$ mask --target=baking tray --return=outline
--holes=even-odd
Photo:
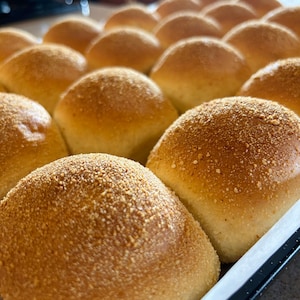
[[[222,269],[221,276],[217,283],[203,298],[203,300],[234,300],[263,299],[264,294],[271,285],[276,283],[277,278],[282,272],[286,272],[288,264],[291,263],[296,256],[300,257],[300,200],[298,200],[292,208],[238,261],[231,265],[224,265]],[[30,32],[39,38],[47,31],[50,25],[63,15],[70,13],[88,16],[100,22],[105,20],[118,6],[105,4],[98,4],[86,1],[78,6],[77,1],[75,6],[65,8],[59,12],[57,10],[45,12],[43,16],[38,11],[38,14],[32,14],[31,19],[17,22],[12,18],[10,22],[0,23],[0,27],[11,26],[23,29]],[[300,0],[282,0],[283,5],[300,5]],[[150,5],[149,10],[154,8]]]

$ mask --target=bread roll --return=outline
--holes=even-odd
[[[300,40],[293,31],[290,30],[286,27],[276,23],[257,20],[248,21],[236,26],[227,33],[223,38],[225,42],[230,44],[238,49],[245,57],[251,69],[252,73],[254,73],[261,68],[265,66],[269,63],[276,60],[291,57],[295,57],[300,55]]]
[[[0,92],[0,163],[1,167],[0,180],[0,201],[11,188],[23,177],[36,168],[56,159],[68,155],[65,143],[56,125],[46,110],[39,104],[21,95],[11,94]]]
[[[229,97],[210,101],[188,111],[177,119],[168,129],[154,148],[150,155],[146,166],[156,174],[165,184],[172,188],[193,214],[199,221],[203,229],[207,233],[222,261],[228,263],[237,261],[274,223],[300,198],[300,173],[299,169],[300,159],[300,119],[296,114],[278,103],[262,99],[247,97]]]
[[[300,39],[300,21],[299,23],[300,17],[300,6],[292,6],[290,7],[280,7],[271,11],[265,15],[262,19],[268,21],[278,23],[287,27],[295,32]]]
[[[2,27],[4,28],[0,28],[0,63],[16,52],[25,48],[33,45],[38,44],[38,39],[32,34],[24,30],[16,28],[10,27]]]
[[[110,16],[106,20],[104,23],[104,29],[107,30],[118,27],[130,26],[135,27],[151,32],[158,22],[160,17],[155,13],[151,12],[147,7],[139,3],[140,4],[129,4],[122,7],[112,12]]]
[[[161,183],[151,172],[134,161],[103,154],[87,154],[67,157],[56,161],[36,170],[22,180],[8,195],[0,205],[0,290],[3,298],[16,300],[31,299],[102,299],[126,299],[130,300],[141,299],[163,300],[200,299],[217,280],[219,273],[220,263],[215,251],[204,232],[174,194]]]
[[[126,157],[145,163],[147,155],[164,131],[177,117],[177,112],[168,99],[165,98],[158,86],[143,74],[128,68],[111,67],[101,69],[88,74],[73,84],[62,96],[54,112],[54,117],[60,127],[72,154],[95,152],[103,152]]]
[[[237,95],[258,97],[279,102],[281,104],[293,110],[300,116],[300,57],[296,58],[292,58],[279,60],[269,64],[252,75],[244,84],[238,92]]]
[[[160,42],[163,48],[168,48],[172,44],[180,40],[191,37],[198,36],[202,36],[221,37],[221,30],[219,24],[212,19],[208,17],[203,16],[198,13],[194,12],[188,12],[184,12],[174,13],[170,15],[159,22],[157,26],[153,30],[153,32]]]
[[[239,3],[227,0],[227,1],[216,2],[206,6],[200,12],[205,16],[211,17],[217,21],[220,25],[220,29],[223,35],[231,29],[237,25],[243,22],[254,19],[258,18],[258,17],[252,7],[244,3]]]
[[[116,66],[129,67],[144,73],[148,73],[158,58],[161,54],[163,50],[159,41],[153,34],[141,29],[129,27],[124,27],[120,28],[116,28],[108,31],[94,40],[87,49],[86,58],[91,69],[98,69],[104,67]]]
[[[60,19],[51,25],[46,32],[43,37],[43,43],[55,43],[65,45],[83,54],[85,53],[86,49],[93,39],[100,35],[102,31],[99,23],[91,18],[80,16],[70,16]]]
[[[217,39],[201,37],[195,37],[180,41],[174,44],[167,49],[154,66],[150,74],[151,79],[157,83],[165,94],[173,103],[180,113],[184,112],[189,109],[206,101],[219,97],[230,96],[235,95],[238,90],[241,86],[250,76],[250,71],[243,56],[239,52],[229,45]]]
[[[259,17],[261,17],[263,16],[270,11],[282,6],[282,4],[277,0],[237,0],[238,2],[245,3],[251,6],[256,12]]]
[[[202,6],[202,5],[201,1],[195,0],[163,0],[159,2],[158,3],[155,10],[155,12],[161,17],[159,18],[163,18],[167,16],[176,12],[185,11],[192,11],[197,12],[201,10]]]
[[[23,95],[38,102],[43,105],[51,115],[54,108],[62,92],[72,83],[87,72],[87,63],[85,57],[78,52],[68,47],[62,45],[48,44],[42,44],[29,47],[13,55],[2,64],[0,70],[0,81],[9,92]]]

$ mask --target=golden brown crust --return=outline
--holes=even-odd
[[[158,38],[161,44],[164,48],[168,48],[172,44],[182,39],[197,36],[204,36],[221,37],[221,30],[219,24],[212,19],[208,17],[203,16],[198,13],[194,12],[188,12],[184,12],[174,13],[163,19],[158,24],[153,30],[154,35]]]
[[[37,103],[22,96],[13,94],[4,93],[0,93],[0,154],[1,173],[0,178],[1,183],[0,190],[0,201],[8,191],[24,176],[34,169],[58,158],[68,155],[65,143],[55,123],[45,109]]]
[[[293,6],[291,7],[280,7],[271,11],[265,15],[263,16],[262,20],[278,23],[287,27],[295,32],[298,36],[300,39],[300,21],[299,23],[300,17],[300,6]]]
[[[190,110],[176,120],[165,133],[155,147],[150,155],[146,165],[163,181],[172,188],[199,221],[202,227],[208,235],[223,262],[233,262],[240,258],[284,213],[300,197],[300,175],[299,168],[300,158],[299,154],[300,144],[300,120],[293,112],[274,102],[250,97],[229,97],[208,102]]]
[[[7,92],[7,91],[4,86],[0,83],[0,92]]]
[[[43,43],[53,43],[62,44],[67,46],[83,54],[85,53],[86,49],[91,42],[96,37],[101,34],[100,24],[96,21],[90,18],[81,16],[69,16],[59,20],[50,26],[46,32],[43,37]]]
[[[159,16],[155,13],[149,11],[147,7],[141,4],[130,4],[126,5],[115,11],[107,18],[104,24],[104,29],[109,30],[116,27],[131,26],[135,27],[151,32],[157,24],[159,20]]]
[[[200,11],[202,7],[201,2],[200,2],[196,0],[163,0],[158,3],[158,4],[155,11],[161,18],[163,18],[173,13],[183,11],[191,11],[198,12]]]
[[[269,64],[252,75],[244,84],[238,92],[237,95],[244,96],[249,96],[262,98],[279,102],[281,104],[291,109],[300,115],[300,89],[299,85],[300,71],[300,58],[291,58],[287,59],[279,60]]]
[[[153,34],[141,29],[130,27],[123,27],[109,30],[91,43],[87,50],[86,55],[87,60],[91,69],[98,69],[103,67],[118,66],[129,67],[144,73],[148,73],[158,58],[161,54],[163,50],[157,38]]]
[[[252,8],[252,7],[244,3],[225,1],[216,2],[206,6],[200,12],[205,16],[211,17],[217,21],[220,25],[221,30],[223,35],[235,26],[243,22],[254,19],[257,19],[258,17],[256,13]]]
[[[240,87],[250,76],[250,71],[243,57],[239,52],[229,45],[215,38],[196,37],[183,40],[176,43],[169,47],[163,54],[154,66],[150,75],[151,79],[157,83],[168,98],[169,98],[181,113],[205,101],[211,100],[215,98],[234,95]]]
[[[0,62],[2,62],[3,61],[16,52],[25,48],[39,43],[36,37],[30,33],[24,30],[12,27],[5,27],[1,29],[0,30]]]
[[[250,5],[256,12],[259,18],[263,16],[267,13],[277,8],[282,6],[282,4],[277,0],[238,0],[238,2],[245,3],[248,5]]]
[[[87,72],[87,62],[83,55],[76,51],[68,47],[62,45],[48,44],[42,44],[28,47],[12,56],[1,65],[0,72],[0,81],[9,92],[23,95],[38,102],[44,106],[51,115],[54,108],[62,92],[74,81]]]
[[[174,194],[169,190],[148,170],[137,163],[123,158],[100,154],[89,154],[73,156],[58,160],[42,168],[38,169],[20,182],[0,205],[0,291],[4,299],[103,299],[199,299],[216,282],[219,272],[219,260],[206,235]]]
[[[236,26],[225,35],[223,39],[226,42],[237,48],[245,57],[253,73],[265,66],[269,63],[276,60],[291,57],[295,57],[300,55],[300,41],[296,34],[286,27],[276,23],[259,20],[255,20],[251,21],[248,21]]]
[[[115,67],[113,68],[105,68],[88,74],[75,83],[62,97],[55,110],[54,116],[60,127],[72,153],[104,152],[127,157],[144,162],[150,150],[164,131],[177,117],[177,112],[168,99],[164,97],[160,89],[147,77],[131,69]]]

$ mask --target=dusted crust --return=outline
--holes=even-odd
[[[36,168],[54,160],[68,155],[65,143],[55,123],[45,109],[37,103],[20,95],[0,93],[0,163],[1,167],[0,178],[0,200],[4,197],[7,192],[23,177]]]
[[[30,46],[35,45],[39,42],[38,41],[36,37],[30,33],[24,30],[16,28],[10,27],[5,27],[0,29],[0,62],[2,62],[10,56],[16,52]]]
[[[238,2],[220,1],[222,2],[216,2],[206,6],[201,10],[201,14],[205,16],[210,17],[216,20],[220,25],[220,29],[223,35],[231,29],[237,25],[243,22],[258,18],[258,17],[252,7],[244,3]]]
[[[46,32],[43,37],[43,43],[53,43],[62,44],[71,48],[83,54],[85,53],[86,49],[94,38],[101,34],[100,24],[96,21],[90,18],[85,17],[81,16],[70,16],[59,20],[51,25]]]
[[[294,58],[282,59],[269,64],[252,75],[244,84],[238,92],[237,95],[244,96],[249,96],[262,98],[279,102],[281,104],[291,109],[300,115],[300,86],[299,82],[300,78],[300,57],[296,57]]]
[[[1,65],[0,72],[0,80],[7,90],[14,93],[23,95],[42,104],[47,110],[51,114],[62,92],[74,81],[87,72],[87,65],[85,57],[78,52],[68,47],[62,45],[48,44],[40,44],[34,46],[28,47],[23,50],[18,52],[11,56]]]
[[[72,156],[58,160],[35,171],[21,181],[0,205],[0,293],[5,300],[32,299],[131,299],[199,299],[217,280],[220,264],[217,256],[206,235],[174,194],[169,190],[148,170],[137,163],[126,159],[102,154],[88,154]]]
[[[300,21],[299,23],[300,17],[300,6],[292,6],[290,7],[280,7],[271,11],[265,15],[263,16],[262,20],[278,23],[287,27],[295,32],[298,36],[300,39]]]
[[[180,117],[171,125],[151,152],[146,165],[164,182],[172,188],[199,221],[202,227],[208,235],[223,262],[233,262],[239,259],[300,197],[300,121],[296,114],[282,106],[272,101],[246,97],[229,97],[208,102],[188,111]]]
[[[91,69],[98,69],[103,67],[118,66],[129,67],[134,69],[143,73],[148,73],[158,58],[161,54],[163,50],[158,39],[153,34],[139,28],[127,27],[120,28],[114,28],[104,33],[104,34],[93,40],[86,52],[86,57]]]
[[[238,2],[243,3],[244,3],[251,6],[255,11],[257,13],[258,17],[262,17],[267,13],[282,6],[282,4],[277,0],[238,0]]]
[[[75,83],[63,95],[54,112],[54,117],[62,131],[72,153],[103,152],[131,158],[144,163],[150,151],[164,131],[177,117],[177,112],[168,99],[166,99],[157,85],[144,75],[133,70],[125,68],[113,67],[99,70],[88,74]]]
[[[197,36],[202,36],[221,37],[221,30],[219,24],[211,18],[203,16],[198,13],[194,12],[186,12],[186,11],[172,14],[160,21],[157,25],[153,30],[154,35],[157,37],[161,44],[164,48],[168,48],[172,44],[182,39]]]
[[[118,27],[129,26],[139,28],[151,32],[158,22],[159,18],[157,14],[150,12],[146,6],[139,4],[129,4],[120,8],[112,13],[107,19],[104,24],[104,29],[109,30]]]
[[[161,18],[161,19],[171,14],[182,11],[191,11],[198,12],[200,11],[202,7],[202,3],[196,0],[163,0],[158,3],[158,4],[155,11]]]
[[[300,41],[296,34],[286,27],[276,23],[259,20],[251,20],[253,21],[248,21],[236,26],[227,33],[223,38],[223,40],[238,49],[244,56],[253,73],[267,65],[267,64],[279,59],[292,57],[296,57],[300,55]]]
[[[215,98],[235,95],[238,90],[242,85],[250,76],[250,71],[243,56],[231,46],[215,38],[197,37],[193,37],[178,42],[169,47],[163,54],[153,67],[149,77],[156,82],[168,98],[172,101],[175,106],[181,113],[205,101],[211,100]]]

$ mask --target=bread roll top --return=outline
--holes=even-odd
[[[272,101],[248,97],[229,97],[208,102],[188,111],[176,120],[168,129],[154,148],[148,159],[147,166],[169,186],[173,189],[199,221],[212,241],[223,262],[233,262],[240,258],[300,197],[299,183],[300,179],[300,120],[295,113],[281,105]]]
[[[2,246],[0,250],[0,285],[1,295],[5,298],[23,299],[30,297],[49,299],[134,299],[199,299],[211,286],[216,280],[219,269],[218,259],[206,235],[173,193],[163,185],[157,177],[139,164],[123,158],[102,154],[87,154],[68,157],[57,161],[35,171],[21,181],[15,189],[11,191],[0,207],[0,241]]]
[[[256,72],[245,82],[236,95],[245,96],[249,96],[262,98],[279,102],[281,104],[291,109],[299,115],[300,115],[300,90],[299,86],[300,66],[300,57],[293,58],[288,58],[275,61],[267,65]]]
[[[51,115],[54,108],[62,92],[77,79],[87,72],[87,65],[85,57],[78,52],[64,45],[52,44],[40,44],[25,48],[11,56],[1,65],[0,72],[0,81],[9,92],[23,95],[38,102],[44,106]]]
[[[0,163],[1,167],[0,178],[1,183],[0,190],[0,199],[23,177],[36,168],[54,160],[68,155],[66,145],[56,124],[46,110],[39,104],[34,101],[23,96],[10,93],[0,93]]]

